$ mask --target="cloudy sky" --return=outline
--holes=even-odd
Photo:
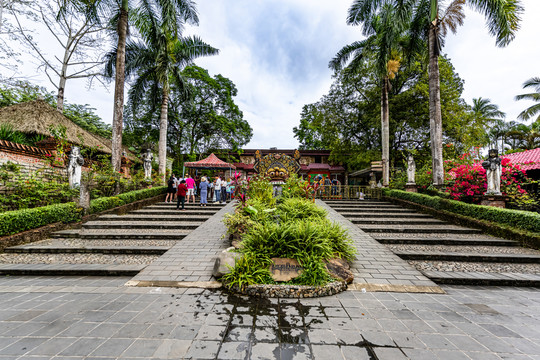
[[[212,75],[220,74],[231,79],[238,88],[237,102],[254,131],[253,137],[247,148],[295,148],[299,145],[293,134],[292,128],[298,125],[302,106],[316,101],[327,92],[332,81],[328,63],[338,50],[345,45],[362,38],[360,28],[345,25],[345,19],[351,0],[325,1],[321,0],[198,0],[200,24],[197,28],[189,28],[186,33],[198,35],[209,44],[220,49],[220,56],[196,60],[197,65],[207,68]],[[488,35],[483,17],[471,11],[467,11],[467,18],[456,36],[450,35],[444,48],[465,84],[464,98],[470,104],[473,98],[488,98],[507,114],[507,120],[515,120],[518,113],[532,103],[514,101],[514,96],[523,92],[522,83],[533,76],[540,76],[538,72],[540,22],[536,20],[540,12],[540,0],[522,0],[525,7],[521,28],[515,40],[506,48],[496,48],[494,39]],[[104,121],[110,123],[112,116],[112,88],[108,92],[99,86],[88,92],[83,85],[68,84],[66,91],[68,101],[73,103],[88,103],[95,108]]]

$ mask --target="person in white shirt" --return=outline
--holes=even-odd
[[[221,180],[219,176],[216,176],[216,179],[214,187],[214,192],[216,197],[216,201],[214,202],[221,202]]]

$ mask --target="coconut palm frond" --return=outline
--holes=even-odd
[[[468,0],[467,3],[486,17],[488,30],[490,34],[496,37],[496,46],[503,47],[509,44],[515,37],[515,35],[520,26],[521,16],[524,10],[520,0]]]
[[[458,27],[463,25],[465,17],[464,7],[467,0],[453,0],[448,6],[440,20],[441,32],[445,38],[449,30],[455,34]]]

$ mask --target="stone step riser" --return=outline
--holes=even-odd
[[[347,218],[400,218],[429,219],[433,219],[433,217],[424,214],[412,213],[411,214],[405,213],[384,213],[379,213],[342,213],[341,215]]]
[[[435,220],[434,221],[422,220],[398,220],[400,219],[392,220],[387,220],[365,219],[349,219],[353,224],[378,225],[378,224],[383,225],[437,225],[441,225],[445,224],[444,222]]]
[[[123,224],[120,222],[117,224],[90,224],[92,225],[84,224],[82,229],[89,229],[87,230],[96,229],[145,229],[168,230],[172,230],[176,229],[181,230],[191,230],[195,229],[201,225],[199,224],[183,224],[181,223],[172,225],[166,224],[168,225],[158,223],[150,225],[140,224]]]
[[[217,212],[209,211],[192,211],[188,210],[184,211],[172,210],[169,211],[165,210],[149,211],[139,210],[137,211],[131,212],[128,214],[137,215],[151,215],[155,216],[168,215],[173,215],[178,216],[179,214],[182,215],[206,215],[210,217],[216,213]]]
[[[422,253],[409,253],[395,252],[396,255],[405,260],[430,261],[443,261],[464,262],[462,263],[471,262],[507,263],[536,263],[536,264],[540,263],[540,256],[528,255],[517,255],[495,254],[444,254]]]
[[[540,280],[529,280],[507,279],[500,279],[478,278],[444,277],[436,277],[428,276],[432,281],[438,284],[443,285],[457,285],[480,286],[501,286],[524,287],[540,287]]]
[[[140,270],[134,270],[130,269],[122,270],[95,269],[79,269],[75,268],[71,269],[67,268],[49,269],[13,268],[0,269],[0,275],[21,276],[113,276],[132,277],[138,274]]]
[[[80,238],[80,234],[63,234],[53,233],[48,237],[52,238],[56,238],[55,239],[59,238],[68,239],[76,239]]]
[[[408,228],[393,228],[389,227],[373,228],[364,228],[360,226],[358,227],[367,233],[420,233],[424,234],[428,233],[439,234],[478,234],[482,232],[474,229],[430,229]]]
[[[163,255],[169,248],[158,247],[148,248],[138,248],[134,247],[128,248],[122,247],[110,248],[98,247],[92,248],[84,247],[86,248],[70,247],[30,247],[22,248],[18,247],[16,248],[9,248],[5,249],[5,253],[24,254],[72,254],[76,253],[81,254],[101,254],[124,255]]]
[[[466,239],[462,240],[448,239],[433,239],[429,240],[425,239],[394,238],[391,239],[387,238],[380,238],[374,237],[379,242],[385,244],[398,244],[421,245],[441,245],[464,246],[489,246],[512,247],[519,246],[519,243],[512,241],[498,241],[484,240]]]
[[[131,234],[117,234],[113,235],[109,234],[96,235],[92,234],[93,235],[81,235],[80,239],[83,240],[180,240],[187,236],[186,234],[163,234],[151,235],[139,234],[135,235]]]
[[[360,210],[352,209],[354,210],[349,210],[333,209],[337,212],[344,216],[350,215],[354,215],[373,214],[387,214],[385,213],[394,214],[413,215],[418,213],[411,210],[405,209],[366,209]]]
[[[136,222],[140,221],[151,222],[165,222],[170,221],[179,222],[203,222],[209,219],[212,216],[204,216],[187,218],[183,217],[170,217],[164,218],[163,216],[149,217],[143,217],[145,218],[130,216],[123,216],[121,217],[100,217],[98,221],[117,222]]]

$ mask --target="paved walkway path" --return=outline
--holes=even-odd
[[[532,288],[489,288],[445,286],[446,294],[370,292],[348,291],[335,296],[313,299],[252,299],[228,294],[220,290],[142,287],[123,287],[128,278],[28,277],[0,277],[0,359],[282,359],[355,359],[377,359],[381,360],[420,359],[540,359],[540,290]]]

